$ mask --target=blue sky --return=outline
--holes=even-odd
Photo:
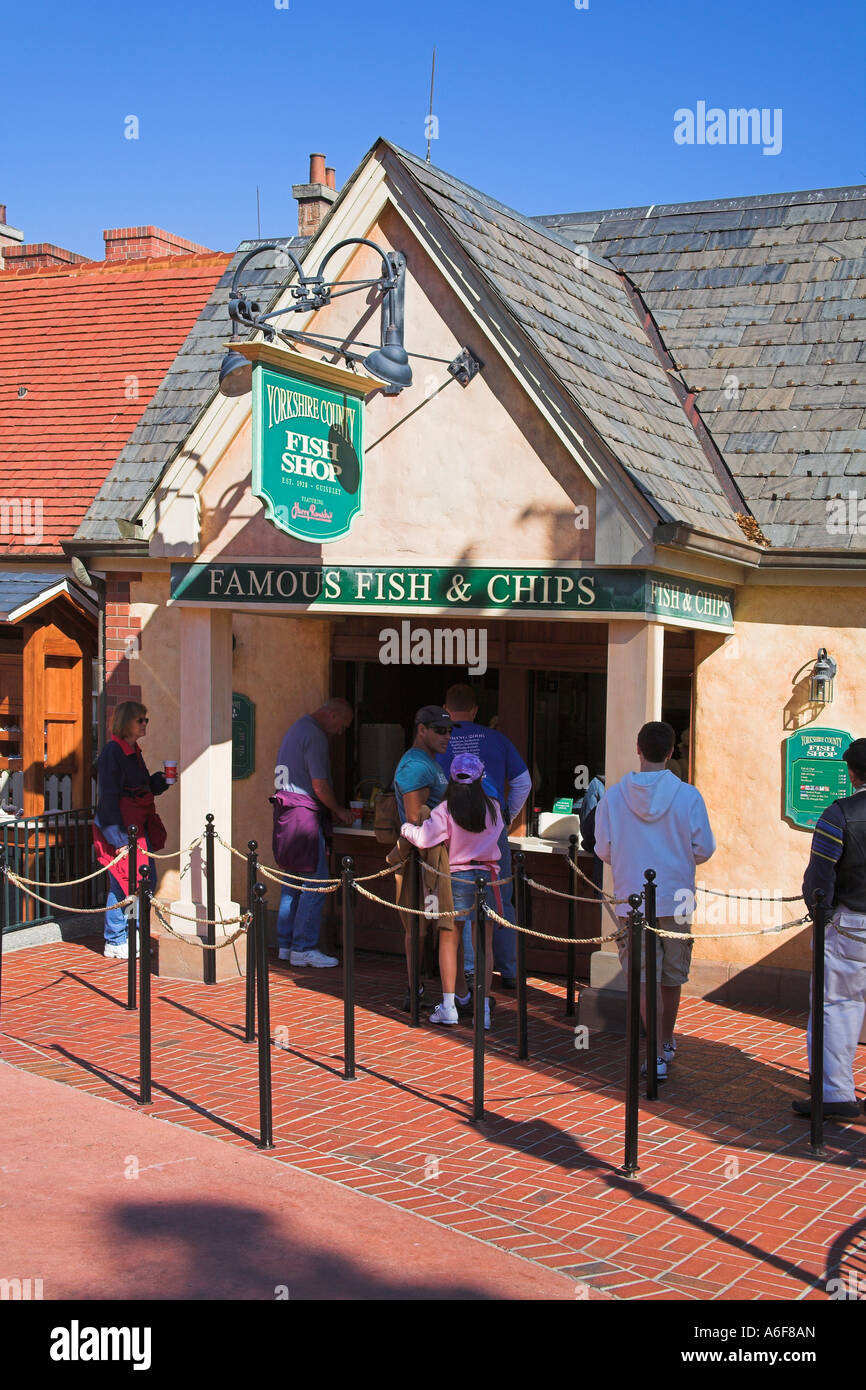
[[[434,163],[528,215],[866,183],[863,63],[866,9],[861,0],[830,0],[822,6],[800,0],[736,0],[688,6],[668,0],[591,0],[580,10],[573,0],[453,0],[366,5],[359,0],[287,0],[164,0],[138,5],[49,1],[39,7],[11,6],[4,15],[4,118],[0,144],[0,201],[28,241],[48,241],[101,258],[102,228],[151,222],[214,248],[231,249],[256,230],[256,184],[261,187],[262,235],[291,234],[298,225],[291,184],[306,181],[310,151],[323,150],[341,185],[380,134],[423,156],[432,48],[437,47]],[[782,151],[765,156],[760,145],[675,144],[674,111],[709,107],[782,109]],[[138,117],[139,139],[125,139],[126,117]]]

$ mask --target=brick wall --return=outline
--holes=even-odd
[[[195,253],[208,253],[208,248],[151,225],[104,230],[103,234],[105,245],[105,261],[109,263],[144,258],[158,258],[175,255],[189,255]]]
[[[109,572],[106,578],[105,663],[106,728],[110,729],[114,709],[125,700],[141,700],[141,686],[137,682],[137,661],[139,656],[141,619],[130,615],[130,583],[141,581],[141,573]]]
[[[12,244],[4,247],[2,268],[7,271],[27,271],[55,267],[65,267],[87,263],[87,257],[49,243],[31,243],[29,244]]]

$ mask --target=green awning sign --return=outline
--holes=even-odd
[[[233,692],[232,699],[232,780],[242,780],[252,776],[255,764],[255,705],[247,696]]]
[[[361,509],[363,457],[362,430],[363,400],[345,390],[306,380],[260,361],[253,364],[252,433],[252,491],[265,502],[266,516],[279,529],[301,540],[320,543],[334,540],[348,532],[354,517]]]
[[[732,632],[734,590],[685,577],[631,569],[609,569],[474,567],[449,568],[412,566],[260,563],[225,559],[215,561],[171,564],[171,598],[173,602],[267,606],[326,612],[359,609],[380,613],[497,614],[556,616],[652,617],[667,624]]]
[[[842,756],[852,740],[849,733],[837,729],[799,730],[786,741],[786,766],[785,815],[800,827],[813,828],[824,810],[835,800],[851,795],[852,791],[847,766]]]

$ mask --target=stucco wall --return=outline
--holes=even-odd
[[[273,770],[280,741],[290,723],[322,702],[328,693],[330,626],[325,620],[233,614],[235,646],[231,676],[232,690],[247,695],[256,705],[255,771],[252,777],[232,783],[233,807],[232,844],[245,851],[248,839],[258,839],[263,857],[271,863],[271,809],[268,799],[273,789]],[[151,772],[161,768],[165,758],[179,758],[179,660],[180,610],[167,605],[170,578],[166,572],[147,572],[131,587],[131,614],[141,619],[141,645],[134,669],[150,718],[147,735],[141,748]],[[176,787],[159,798],[158,809],[167,829],[167,851],[179,847],[179,791]],[[157,892],[171,899],[179,896],[178,865],[161,860]],[[245,895],[245,872],[240,860],[233,865],[233,896]],[[202,827],[207,807],[202,807]]]
[[[811,831],[793,826],[784,816],[784,740],[797,728],[843,728],[854,737],[866,736],[866,595],[861,587],[786,587],[748,585],[737,590],[735,635],[724,643],[710,634],[696,633],[695,781],[705,797],[718,844],[716,855],[699,872],[698,881],[731,892],[799,893],[810,847]],[[809,969],[809,928],[793,932],[745,939],[708,941],[699,948],[700,959]],[[826,647],[839,664],[833,703],[815,713],[808,703],[808,677],[820,646]],[[757,923],[740,924],[728,918],[705,925],[707,931],[756,930]],[[805,912],[800,899],[779,909],[778,922],[798,917]],[[699,919],[706,918],[706,906],[712,900],[698,894]],[[745,910],[728,903],[726,913]],[[795,684],[794,676],[805,663],[806,668]]]
[[[413,361],[414,385],[393,398],[375,392],[365,407],[365,471],[362,514],[354,519],[349,534],[321,548],[288,538],[264,519],[262,504],[249,493],[250,424],[248,419],[201,488],[202,544],[209,554],[308,558],[321,554],[335,562],[482,564],[486,561],[535,564],[592,560],[594,552],[594,490],[506,367],[479,340],[477,327],[404,225],[391,210],[368,234],[386,247],[396,245],[407,254],[406,339],[407,348],[449,361],[467,344],[485,360],[484,370],[464,390],[448,373],[445,363]],[[378,341],[379,309],[354,332],[365,302],[362,294],[339,299],[312,318],[308,331]],[[371,250],[361,247],[344,272],[344,279],[379,275],[381,263]],[[576,506],[585,506],[587,526],[575,527]]]

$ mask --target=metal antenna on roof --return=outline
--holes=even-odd
[[[435,75],[435,71],[436,49],[434,45],[432,60],[429,111],[427,122],[427,143],[426,162],[431,163],[431,142],[433,135],[434,126],[439,126],[433,114],[434,85]]]
[[[258,184],[256,187],[257,211],[257,239],[261,240],[261,227],[260,204],[260,190]]]

